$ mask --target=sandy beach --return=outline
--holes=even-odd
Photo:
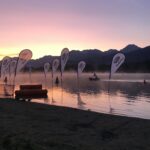
[[[22,102],[16,101],[12,99],[0,99],[0,150],[60,150],[125,150],[145,150],[149,149],[150,145],[150,121],[142,119],[115,116],[80,110],[68,108],[28,102]]]

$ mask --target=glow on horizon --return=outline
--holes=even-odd
[[[149,46],[150,42],[150,22],[149,17],[150,9],[149,11],[150,2],[146,0],[116,0],[112,1],[108,0],[61,0],[51,0],[47,1],[35,0],[25,1],[11,0],[6,0],[4,1],[0,0],[0,10],[1,26],[0,31],[1,35],[0,40],[0,55],[18,54],[21,50],[27,48],[33,51],[33,58],[37,58],[42,57],[45,55],[60,55],[61,51],[64,47],[68,47],[71,50],[95,49],[99,49],[103,51],[110,49],[116,49],[120,50],[128,44],[136,44],[141,47]]]

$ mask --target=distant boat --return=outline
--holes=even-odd
[[[97,81],[101,79],[97,77],[98,78],[93,77],[89,77],[89,80],[92,81]]]
[[[96,75],[95,71],[92,77],[89,77],[89,80],[92,81],[97,81],[101,79]]]

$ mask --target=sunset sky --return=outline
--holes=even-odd
[[[104,51],[112,48],[116,49],[120,49],[124,47],[128,44],[136,44],[142,47],[150,45],[150,0],[0,0],[0,55],[18,54],[20,50],[27,48],[32,50],[34,58],[41,57],[45,55],[59,55],[61,51],[64,47],[68,47],[70,50],[75,49],[81,50],[86,49],[91,49],[96,48]]]

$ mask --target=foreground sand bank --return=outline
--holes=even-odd
[[[132,118],[108,115],[74,109],[62,107],[52,106],[42,104],[38,104],[29,102],[19,102],[12,100],[0,99],[0,150],[65,150],[117,150],[146,150],[150,148],[150,120]]]

